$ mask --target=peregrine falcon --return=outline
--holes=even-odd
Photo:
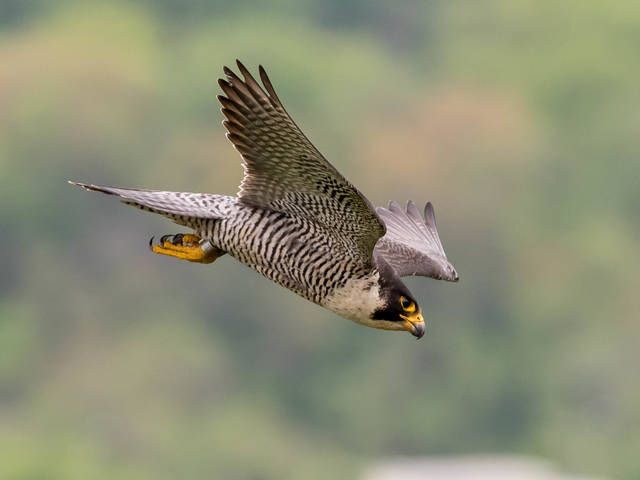
[[[368,199],[333,167],[308,139],[286,111],[264,69],[259,67],[261,86],[243,64],[236,61],[241,77],[225,66],[225,77],[218,82],[224,94],[218,96],[228,138],[241,156],[244,173],[237,196],[123,188],[71,182],[85,189],[119,197],[123,203],[166,217],[191,231],[151,239],[150,248],[155,253],[198,263],[210,263],[226,253],[273,281],[303,297],[346,318],[366,326],[384,330],[407,331],[418,338],[423,336],[425,327],[422,310],[400,277],[412,275],[426,276],[456,282],[459,276],[447,258],[439,237],[432,204],[427,203],[422,214],[411,200],[404,208],[392,201],[387,208],[373,206]]]

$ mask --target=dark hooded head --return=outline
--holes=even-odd
[[[424,335],[425,324],[420,307],[406,286],[384,259],[378,258],[377,265],[380,273],[379,284],[379,295],[382,303],[371,315],[371,327],[389,330],[406,330],[419,339]]]

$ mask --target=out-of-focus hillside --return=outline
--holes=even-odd
[[[3,234],[0,266],[0,478],[20,479],[349,478],[377,457],[498,452],[538,455],[579,474],[629,479],[640,476],[640,385],[635,370],[639,360],[639,281],[640,127],[640,7],[633,1],[603,2],[409,1],[393,7],[382,1],[272,2],[135,1],[118,3],[10,1],[0,6],[0,219]],[[434,202],[444,246],[463,278],[458,285],[415,278],[407,281],[424,308],[429,325],[422,341],[356,326],[279,288],[227,257],[207,267],[155,257],[145,247],[151,235],[179,231],[172,223],[67,186],[66,180],[233,194],[241,176],[240,158],[225,139],[215,95],[222,66],[238,57],[254,70],[262,62],[291,114],[324,154],[376,204],[409,199]]]

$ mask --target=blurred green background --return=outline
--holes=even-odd
[[[26,480],[226,478],[243,479],[354,478],[375,458],[499,452],[540,456],[572,472],[623,479],[640,479],[640,276],[640,159],[640,5],[637,1],[459,0],[386,2],[381,0],[273,1],[141,0],[121,3],[1,0],[0,5],[0,217],[0,478]],[[409,336],[361,328],[295,296],[226,257],[207,267],[155,256],[146,249],[150,235],[180,231],[171,222],[67,186],[66,179],[127,186],[234,194],[241,175],[240,158],[223,136],[216,80],[237,57],[253,69],[265,64],[286,107],[322,152],[377,205],[392,200],[434,201],[443,244],[462,277],[459,285],[418,278],[408,280],[428,319],[427,335],[418,343]]]

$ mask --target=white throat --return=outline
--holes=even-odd
[[[371,314],[376,310],[384,306],[384,302],[380,295],[379,274],[377,271],[363,278],[351,279],[341,288],[334,290],[324,301],[322,305],[326,308],[333,311],[343,317],[364,325],[373,326],[375,321],[370,318]]]

